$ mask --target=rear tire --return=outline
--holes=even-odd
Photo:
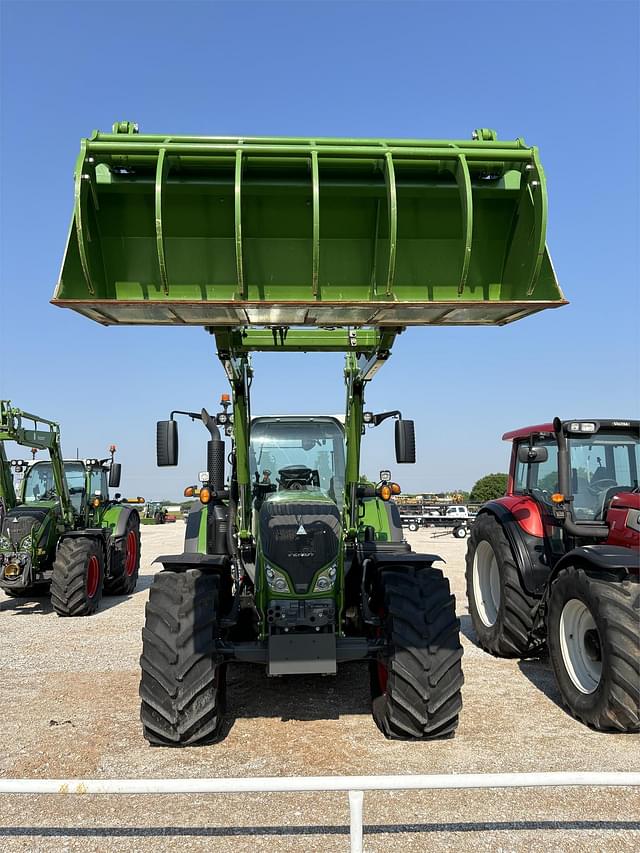
[[[557,683],[564,702],[573,716],[590,726],[603,731],[640,732],[640,656],[638,648],[638,626],[640,622],[640,587],[638,582],[609,580],[590,577],[582,568],[568,567],[559,573],[551,586],[548,610],[548,648]]]
[[[466,558],[466,581],[469,610],[480,647],[496,656],[505,657],[520,657],[537,653],[543,645],[541,641],[533,637],[534,615],[539,600],[525,592],[520,581],[516,560],[501,524],[493,515],[484,512],[477,519],[471,529]]]
[[[136,587],[139,573],[141,548],[139,515],[132,511],[127,522],[122,544],[122,550],[114,550],[112,558],[115,563],[112,576],[105,580],[105,594],[118,595],[128,595],[133,593]]]
[[[60,542],[54,564],[51,585],[51,599],[53,607],[59,616],[71,617],[92,615],[97,610],[102,596],[104,579],[104,554],[101,545],[97,540],[86,537],[69,537]]]
[[[373,717],[379,729],[390,739],[425,740],[448,737],[454,735],[462,705],[461,690],[463,679],[461,664],[462,652],[459,636],[459,623],[455,613],[455,598],[450,592],[449,583],[440,570],[429,568],[417,570],[407,566],[381,572],[380,606],[384,615],[382,633],[387,641],[387,650],[384,656],[370,666]]]
[[[152,745],[177,746],[200,745],[218,740],[223,719],[226,679],[226,668],[216,651],[215,642],[218,631],[217,617],[220,579],[215,575],[205,574],[199,570],[190,569],[183,572],[161,571],[154,579],[146,608],[141,661],[141,716],[144,736]]]

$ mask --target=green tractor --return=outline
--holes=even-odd
[[[54,302],[105,325],[199,325],[211,333],[231,390],[216,413],[175,411],[157,426],[158,465],[178,463],[178,413],[202,422],[209,435],[205,468],[184,496],[199,496],[200,506],[189,513],[182,554],[158,557],[163,566],[151,587],[143,636],[141,692],[143,733],[152,745],[186,746],[214,741],[221,736],[227,666],[234,661],[262,665],[270,677],[334,673],[343,661],[360,661],[369,668],[373,718],[387,738],[426,740],[453,735],[461,708],[462,654],[454,599],[435,555],[414,553],[405,541],[392,495],[400,490],[386,470],[374,484],[360,475],[361,436],[389,419],[395,420],[396,461],[402,465],[415,460],[414,425],[397,410],[376,413],[365,409],[365,387],[390,356],[393,341],[409,325],[502,325],[564,303],[546,247],[547,194],[537,150],[520,140],[499,142],[494,132],[481,128],[470,141],[143,136],[131,122],[118,122],[111,133],[96,132],[82,142],[75,174],[75,209]],[[252,353],[344,352],[345,416],[251,416]],[[288,388],[283,356],[282,389]]]
[[[167,513],[166,509],[161,502],[147,502],[144,511],[144,518],[147,519],[153,520],[155,524],[164,524],[167,519]]]
[[[27,597],[42,594],[49,587],[53,607],[59,616],[87,616],[97,611],[103,593],[121,595],[132,593],[137,583],[140,561],[140,520],[137,510],[116,496],[115,501],[109,498],[109,488],[118,488],[122,466],[114,461],[115,445],[110,447],[110,456],[104,459],[62,460],[59,427],[57,423],[12,407],[9,401],[0,401],[0,588],[10,597]],[[4,446],[6,441],[49,453],[49,460],[27,462],[20,459],[8,460]],[[17,495],[12,474],[22,475]]]

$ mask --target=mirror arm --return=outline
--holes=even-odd
[[[202,416],[201,413],[191,412],[192,411],[173,410],[170,414],[170,420],[173,421],[174,419],[174,415],[179,414],[183,415],[188,416],[193,420],[202,420]]]
[[[402,420],[402,413],[398,410],[393,411],[384,412],[382,413],[374,414],[373,419],[373,425],[377,426],[385,420],[391,417]]]

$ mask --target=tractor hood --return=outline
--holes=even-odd
[[[30,542],[28,546],[23,545],[26,536],[32,538],[35,530],[38,540],[42,532],[54,514],[58,503],[54,501],[48,501],[16,506],[8,511],[3,520],[0,532],[0,550],[14,551],[20,548],[31,547]]]
[[[341,533],[341,515],[336,503],[325,493],[319,490],[310,491],[284,490],[267,497],[260,510],[259,525],[261,549],[266,562],[286,571],[294,585],[296,593],[304,594],[310,591],[310,584],[317,571],[337,560]]]

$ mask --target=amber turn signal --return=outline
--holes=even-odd
[[[201,488],[199,494],[200,500],[203,504],[207,504],[211,498],[211,493],[210,489],[206,488]]]
[[[379,491],[379,495],[383,501],[389,501],[392,494],[392,490],[391,486],[385,484],[380,487]]]
[[[397,495],[401,493],[401,489],[398,483],[391,483],[391,490],[393,495]]]
[[[563,494],[557,493],[555,493],[551,495],[551,501],[555,504],[560,504],[564,502],[565,498]]]
[[[96,497],[96,498],[93,499],[92,504],[93,507],[96,508],[100,506],[100,499]]]
[[[189,486],[184,489],[184,493],[183,493],[185,497],[194,497],[196,491],[194,486]]]

